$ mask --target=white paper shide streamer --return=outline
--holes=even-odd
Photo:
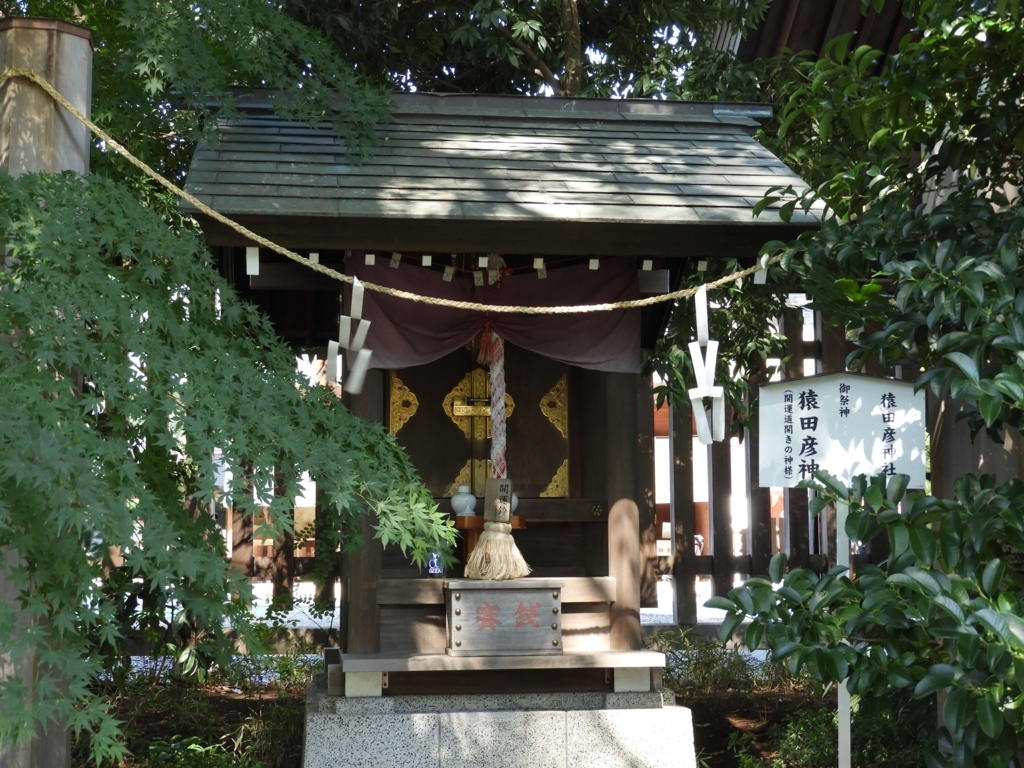
[[[723,388],[714,384],[719,342],[709,339],[708,310],[706,289],[702,286],[694,296],[695,303],[697,340],[688,345],[693,367],[697,386],[689,391],[699,441],[704,445],[725,439],[725,405]],[[712,401],[711,426],[708,422],[708,415],[703,403],[704,397],[710,397]]]
[[[362,319],[363,297],[364,288],[356,277],[353,281],[349,311],[349,315],[340,315],[338,341],[329,341],[328,348],[326,377],[329,383],[336,383],[343,386],[346,391],[356,395],[361,392],[373,352],[365,347],[370,321]],[[342,358],[340,352],[343,348],[346,352],[348,374],[343,383]]]

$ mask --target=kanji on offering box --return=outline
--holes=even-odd
[[[453,656],[549,655],[562,654],[562,580],[532,578],[492,582],[466,579],[444,581],[447,633],[447,654]]]

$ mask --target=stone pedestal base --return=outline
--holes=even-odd
[[[375,698],[328,697],[323,676],[307,689],[303,768],[560,768],[696,768],[690,710],[662,702],[662,693],[560,693],[394,696]]]

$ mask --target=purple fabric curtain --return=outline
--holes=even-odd
[[[568,315],[530,315],[472,312],[428,305],[365,291],[363,317],[371,321],[367,344],[373,353],[371,367],[397,369],[429,363],[465,345],[481,332],[486,323],[508,342],[549,358],[589,369],[616,372],[638,372],[641,366],[639,309]],[[360,252],[347,259],[347,273],[365,281],[429,296],[499,305],[549,306],[606,303],[639,298],[635,263],[630,259],[602,259],[599,271],[583,265],[549,270],[547,279],[538,279],[534,271],[503,277],[500,289],[487,286],[475,287],[471,276],[457,274],[451,282],[444,282],[439,272],[404,263],[396,270],[385,263],[367,267]],[[345,285],[344,295],[347,308],[351,289]]]

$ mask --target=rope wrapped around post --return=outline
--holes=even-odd
[[[501,580],[524,578],[531,570],[519,551],[511,534],[511,483],[505,483],[505,488],[498,491],[495,502],[486,504],[484,512],[484,530],[465,567],[465,576],[472,579]],[[489,366],[490,377],[491,445],[491,472],[493,481],[507,481],[505,398],[504,341],[487,327],[484,331],[478,361]],[[488,492],[488,502],[493,494]]]

